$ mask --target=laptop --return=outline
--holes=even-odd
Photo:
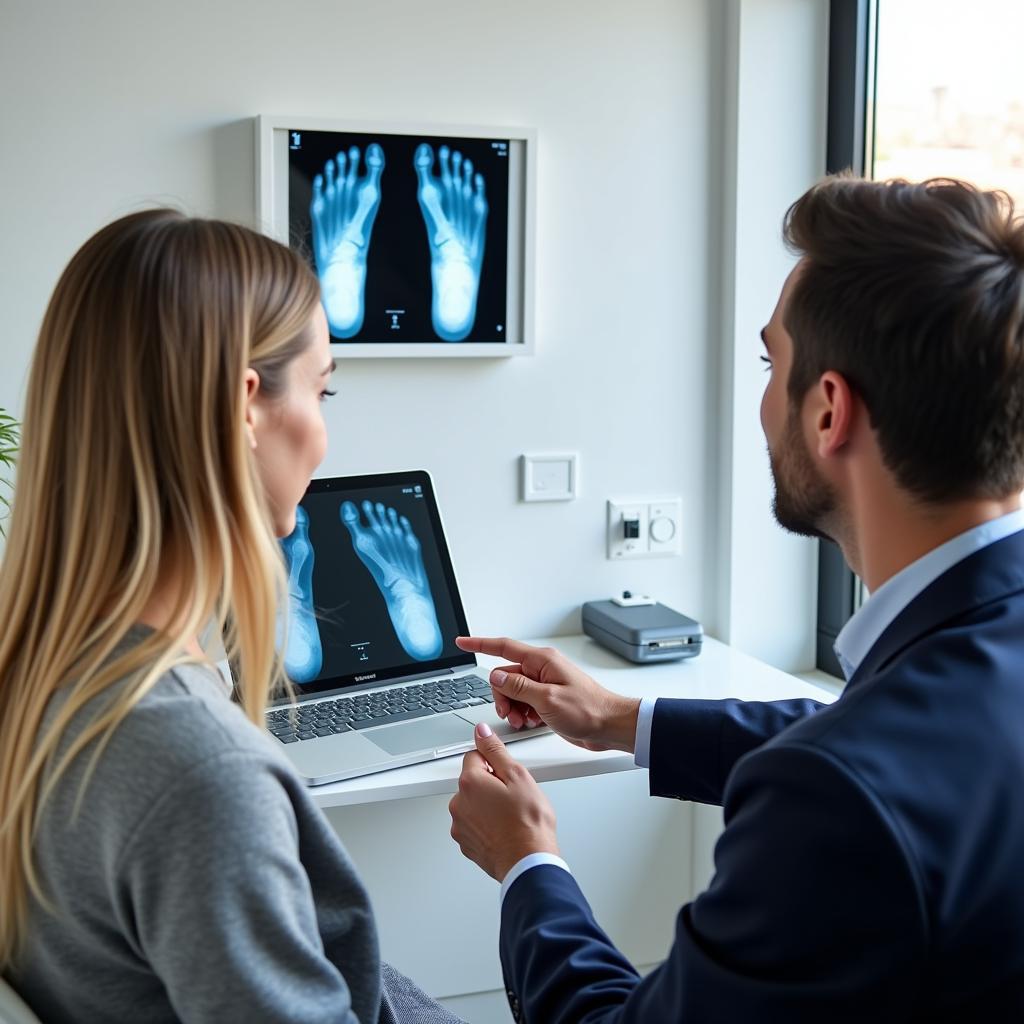
[[[287,608],[279,627],[279,643],[283,644],[285,668],[295,690],[297,705],[283,697],[267,710],[267,728],[308,785],[320,785],[473,750],[475,724],[485,722],[507,742],[549,731],[545,728],[519,732],[497,717],[487,677],[477,671],[476,656],[457,649],[453,638],[469,632],[430,476],[425,470],[313,480],[297,511],[295,531],[281,542],[289,575]]]

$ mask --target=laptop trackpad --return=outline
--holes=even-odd
[[[473,744],[473,728],[471,724],[451,713],[433,718],[405,723],[364,732],[364,736],[392,755],[401,755],[423,750],[430,750],[463,742]]]

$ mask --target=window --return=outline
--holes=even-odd
[[[974,0],[967,6],[957,0],[879,0],[877,12],[877,47],[870,174],[877,179],[900,177],[915,181],[938,176],[961,178],[982,187],[1003,189],[1024,209],[1024,77],[1021,73],[1021,46],[1024,39],[1024,4],[1002,0]]]
[[[945,176],[960,178],[985,188],[999,188],[1009,193],[1024,213],[1024,76],[1020,72],[1024,22],[1024,3],[1001,0],[973,0],[969,6],[958,0],[831,0],[830,15],[827,171],[849,168],[878,180],[899,176],[913,181]],[[842,675],[831,646],[841,628],[867,596],[863,587],[846,565],[836,545],[822,541],[819,554],[817,668]]]

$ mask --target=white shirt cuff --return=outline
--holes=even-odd
[[[654,710],[657,698],[646,697],[641,700],[638,714],[634,753],[634,761],[637,766],[643,768],[650,768],[650,749]]]
[[[510,869],[501,884],[499,907],[503,904],[507,892],[511,886],[520,876],[533,867],[547,864],[559,867],[571,874],[570,870],[566,862],[559,856],[545,852],[537,852],[525,856]]]

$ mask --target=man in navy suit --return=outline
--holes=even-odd
[[[725,827],[715,850],[715,875],[708,889],[681,909],[665,964],[642,979],[603,933],[558,851],[553,810],[538,786],[483,726],[451,804],[453,835],[465,854],[502,883],[500,952],[514,1016],[532,1024],[755,1022],[1024,1021],[1024,531],[1024,228],[1006,197],[951,181],[874,183],[838,176],[813,187],[786,214],[785,238],[800,258],[762,335],[770,376],[760,409],[776,488],[775,517],[789,531],[833,538],[872,594],[835,642],[849,685],[836,703],[675,700],[633,701],[611,694],[556,653],[507,640],[461,639],[463,649],[498,654],[509,662],[490,676],[499,711],[518,727],[540,720],[579,745],[633,751],[655,794],[724,805]]]

